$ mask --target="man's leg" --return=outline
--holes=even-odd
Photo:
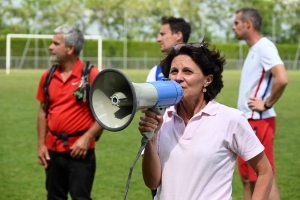
[[[278,187],[276,181],[275,159],[274,154],[274,144],[276,125],[276,120],[273,116],[272,118],[268,118],[263,120],[260,120],[259,124],[256,124],[257,128],[257,135],[261,142],[265,148],[265,153],[270,163],[273,173],[273,183],[271,191],[268,200],[280,200],[280,196]]]
[[[68,195],[68,175],[65,166],[67,166],[67,162],[68,160],[65,153],[60,153],[49,151],[50,156],[51,160],[48,162],[48,166],[46,169],[46,179],[47,199],[50,200],[67,200],[68,198],[67,193]]]
[[[71,158],[70,156],[69,167],[69,189],[72,199],[73,200],[91,200],[91,193],[96,167],[96,162],[94,149],[89,149],[86,156],[84,159],[79,159]]]

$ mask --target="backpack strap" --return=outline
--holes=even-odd
[[[90,87],[89,82],[90,78],[90,74],[91,68],[94,66],[90,64],[89,61],[87,61],[83,69],[82,73],[82,77],[85,84],[85,95],[83,100],[86,101],[86,100],[89,96]]]
[[[86,64],[83,70],[84,70],[83,75],[86,80],[85,79],[86,83],[86,94],[85,98],[88,99],[90,90],[89,79],[90,81],[90,72],[93,66],[94,65],[92,65],[88,62],[86,62]]]
[[[48,116],[48,111],[50,102],[49,98],[50,100],[49,94],[48,87],[52,78],[52,76],[54,72],[58,65],[53,65],[49,70],[44,83],[43,88],[45,96],[45,114],[46,112],[45,118],[49,117]]]
[[[85,65],[82,70],[82,76],[85,80],[88,85],[89,83],[89,81],[90,71],[93,66],[93,64],[92,66],[88,60],[85,64]]]
[[[81,82],[77,89],[73,92],[73,94],[75,97],[78,103],[85,102],[87,100],[90,87],[89,85],[90,71],[93,66],[88,62],[86,62],[86,63],[82,70]]]

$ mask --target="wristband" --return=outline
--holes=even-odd
[[[264,107],[266,110],[267,110],[273,107],[271,106],[267,106],[266,102],[265,100]]]

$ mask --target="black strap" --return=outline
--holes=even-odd
[[[54,65],[50,68],[45,81],[43,87],[43,88],[45,95],[45,118],[49,117],[48,116],[48,112],[50,101],[49,93],[48,88],[49,85],[52,78],[52,76],[54,72],[58,65]]]
[[[83,77],[86,84],[85,88],[86,90],[86,96],[88,100],[90,87],[89,83],[90,75],[91,68],[94,66],[90,64],[89,61],[87,61],[82,71],[82,77]]]
[[[90,71],[93,66],[93,64],[92,66],[88,60],[85,64],[85,65],[82,70],[82,75],[87,83],[89,83],[89,79]]]
[[[51,134],[57,137],[57,138],[53,144],[53,146],[55,146],[57,141],[59,140],[63,140],[62,141],[64,145],[64,146],[68,146],[69,145],[68,140],[69,137],[74,137],[83,135],[87,130],[80,131],[78,132],[74,132],[70,134],[62,132],[61,133],[57,133],[50,130],[49,130]]]

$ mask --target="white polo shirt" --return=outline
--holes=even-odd
[[[273,79],[274,79],[271,73],[271,68],[279,64],[283,64],[276,47],[269,39],[263,37],[256,43],[250,48],[246,59],[243,66],[240,83],[239,89],[238,104],[238,109],[243,112],[247,119],[263,119],[277,116],[273,108],[267,110],[263,112],[259,112],[251,110],[248,106],[248,102],[251,97],[255,97],[263,100],[267,99],[270,95],[272,87]]]
[[[205,108],[190,119],[189,123],[185,126],[184,122],[176,113],[176,109],[173,105],[165,112],[163,125],[157,136],[158,144],[158,151],[162,167],[162,181],[154,200],[199,200],[218,199],[227,200],[231,199],[233,174],[237,157],[238,154],[246,161],[252,158],[262,152],[264,148],[254,133],[248,122],[241,112],[236,109],[225,106],[214,101],[210,101]]]

